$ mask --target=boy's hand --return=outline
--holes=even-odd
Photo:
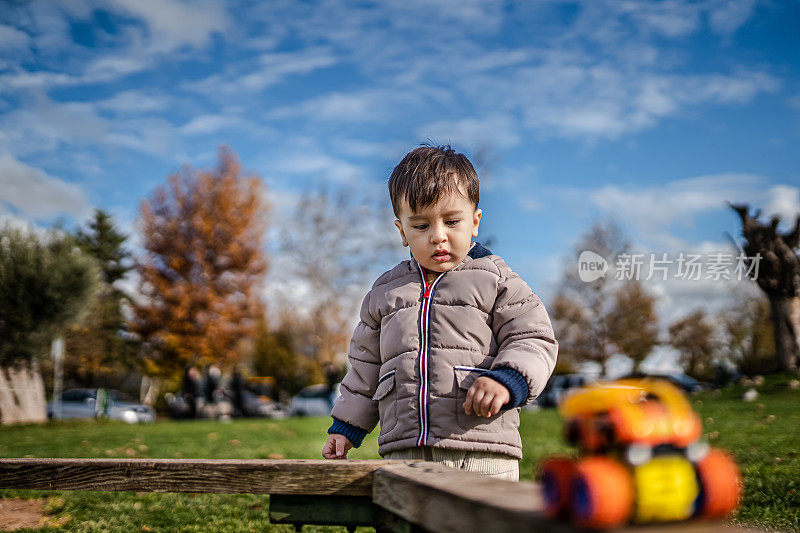
[[[345,436],[338,434],[329,434],[325,445],[323,449],[322,454],[325,459],[346,459],[347,453],[354,446]]]
[[[475,414],[478,416],[488,417],[493,416],[499,412],[502,406],[510,400],[510,393],[506,387],[494,379],[487,377],[478,377],[468,391],[466,399],[463,405],[466,414]]]

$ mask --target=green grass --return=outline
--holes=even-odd
[[[70,457],[235,458],[319,458],[330,420],[326,416],[278,421],[262,420],[237,420],[227,424],[208,421],[175,422],[165,421],[149,426],[132,426],[111,422],[69,422],[39,426],[3,427],[0,431],[0,457]],[[788,390],[785,379],[773,378],[760,388],[760,397],[752,403],[741,402],[742,388],[738,386],[693,396],[692,403],[703,419],[705,434],[712,446],[726,448],[734,453],[745,477],[745,492],[741,507],[733,521],[764,528],[800,531],[800,412],[795,408],[800,402],[800,390]],[[77,532],[122,531],[281,531],[289,528],[268,524],[268,496],[244,495],[137,494],[133,493],[0,491],[0,497],[49,498],[48,507],[52,514],[52,524],[32,531],[57,531],[61,527]],[[536,463],[546,455],[570,450],[561,439],[561,422],[555,410],[523,411],[521,430],[525,456],[520,465],[520,479],[532,479]],[[369,435],[360,449],[350,450],[351,459],[377,459],[377,431]],[[307,527],[304,531],[340,531],[344,528]]]
[[[712,446],[724,448],[733,452],[744,476],[745,488],[742,504],[734,518],[736,522],[788,531],[800,531],[800,421],[800,390],[789,390],[785,378],[768,378],[764,385],[758,388],[760,395],[754,402],[745,402],[740,399],[745,389],[739,386],[702,394],[693,398],[693,405],[703,418],[705,436]]]

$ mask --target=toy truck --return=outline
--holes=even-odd
[[[682,392],[669,382],[644,378],[594,384],[571,393],[558,407],[566,426],[566,439],[579,448],[579,457],[553,457],[543,461],[541,473],[545,512],[548,516],[569,519],[578,527],[611,528],[631,522],[639,523],[677,521],[697,517],[724,517],[736,508],[741,490],[740,472],[730,456],[722,450],[712,449],[701,439],[702,430],[701,421]]]

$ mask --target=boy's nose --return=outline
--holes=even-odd
[[[441,226],[436,227],[432,233],[432,242],[437,243],[445,241],[447,237],[447,233],[445,228]]]

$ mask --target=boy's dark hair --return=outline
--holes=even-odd
[[[436,203],[443,194],[460,194],[459,185],[463,183],[468,198],[477,210],[479,199],[479,180],[476,172],[469,160],[463,154],[455,152],[449,145],[436,147],[424,145],[409,152],[394,169],[388,183],[390,197],[395,215],[399,218],[402,199],[406,199],[412,212],[416,213],[420,209]]]

